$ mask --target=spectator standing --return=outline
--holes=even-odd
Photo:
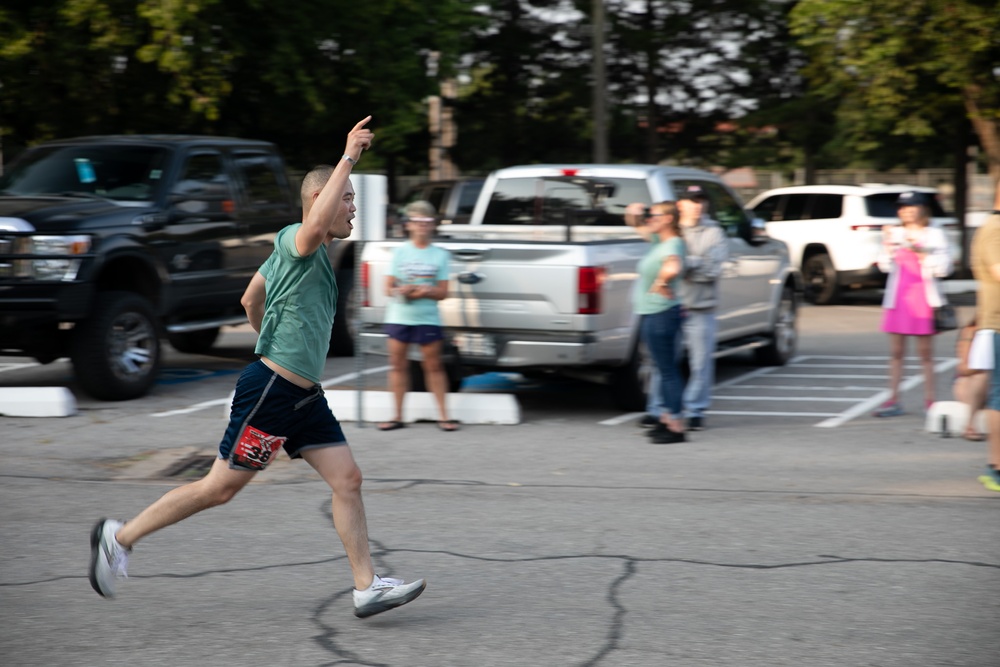
[[[409,204],[405,210],[405,228],[410,238],[395,250],[386,282],[386,292],[390,299],[385,316],[385,330],[387,334],[390,366],[389,383],[394,398],[395,418],[377,425],[380,430],[387,431],[404,427],[403,406],[410,380],[408,354],[409,345],[415,344],[420,347],[425,384],[436,400],[440,416],[438,427],[443,431],[450,432],[459,430],[458,422],[449,418],[447,404],[448,379],[442,361],[443,334],[437,302],[448,297],[450,254],[432,243],[437,221],[435,208],[427,201],[419,200]]]
[[[929,408],[934,401],[934,378],[933,357],[934,309],[944,303],[935,278],[947,276],[952,266],[949,248],[944,231],[930,225],[929,197],[925,193],[910,191],[901,194],[896,201],[899,224],[883,225],[883,240],[878,259],[879,269],[888,275],[882,306],[883,316],[881,328],[890,338],[889,399],[874,412],[875,417],[893,417],[904,413],[898,393],[903,370],[906,337],[914,336],[923,371],[925,408]]]
[[[646,221],[646,232],[655,240],[638,264],[638,278],[633,298],[634,311],[641,317],[640,334],[653,359],[659,374],[659,394],[662,398],[665,410],[659,417],[659,422],[650,433],[651,441],[656,444],[672,444],[686,441],[682,417],[682,393],[683,383],[678,365],[677,345],[682,315],[678,292],[684,257],[684,244],[680,237],[675,204],[665,201],[651,205]]]
[[[407,603],[420,595],[426,585],[423,579],[407,584],[399,580],[379,577],[373,570],[361,490],[362,476],[340,426],[326,401],[318,378],[323,369],[337,301],[337,285],[324,245],[335,238],[347,238],[353,229],[354,191],[348,175],[374,137],[365,127],[371,116],[359,122],[348,135],[345,153],[335,167],[326,165],[313,169],[304,178],[301,190],[303,222],[284,227],[275,238],[275,250],[254,275],[242,299],[250,323],[259,334],[255,351],[261,358],[247,367],[237,381],[229,424],[219,446],[219,456],[204,478],[171,490],[127,523],[101,518],[92,529],[89,577],[92,587],[103,597],[114,598],[119,579],[125,579],[128,559],[133,547],[141,538],[211,507],[226,503],[269,464],[282,446],[291,458],[304,458],[331,487],[333,524],[343,543],[354,578],[354,615],[367,617]]]
[[[683,278],[680,294],[685,311],[683,331],[690,373],[683,397],[683,405],[689,430],[696,431],[705,428],[705,412],[710,406],[715,375],[715,360],[717,325],[718,281],[722,273],[723,265],[728,258],[728,239],[719,223],[707,215],[708,195],[699,185],[690,185],[685,189],[677,203],[680,230],[686,249]]]
[[[998,186],[995,196],[993,213],[975,234],[972,244],[972,268],[979,285],[977,297],[977,320],[979,328],[972,345],[969,364],[972,368],[990,370],[990,383],[987,401],[988,461],[984,473],[977,478],[988,489],[1000,493],[1000,345],[996,344],[996,332],[1000,330],[1000,186]]]

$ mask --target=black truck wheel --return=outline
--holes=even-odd
[[[214,328],[178,333],[168,333],[168,339],[170,343],[177,351],[190,354],[203,354],[209,352],[212,348],[217,339],[220,332],[220,328],[216,327]]]
[[[97,296],[91,318],[78,325],[75,330],[71,355],[77,381],[86,393],[100,400],[129,400],[145,395],[155,379],[159,367],[161,350],[153,307],[147,300],[136,294],[125,292],[108,292]]]
[[[797,342],[797,326],[798,296],[791,286],[785,286],[768,344],[755,350],[755,356],[758,363],[771,366],[781,366],[786,364],[795,353]]]

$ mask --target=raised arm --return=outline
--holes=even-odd
[[[355,125],[348,135],[344,155],[337,163],[333,173],[309,211],[295,237],[296,251],[303,257],[311,255],[325,241],[334,221],[348,214],[341,202],[353,166],[360,158],[362,151],[370,147],[374,135],[372,131],[364,128],[371,119],[370,114]]]

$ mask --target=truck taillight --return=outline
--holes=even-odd
[[[360,287],[361,286],[362,301],[361,305],[364,307],[370,306],[369,287],[369,263],[364,261],[361,265]]]
[[[605,276],[605,269],[601,267],[579,267],[578,272],[578,314],[599,314],[601,310],[601,289]]]

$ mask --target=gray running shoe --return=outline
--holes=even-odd
[[[382,578],[375,574],[373,582],[368,588],[363,591],[355,589],[353,595],[355,609],[354,614],[361,619],[401,606],[417,598],[425,590],[426,582],[422,579],[406,584],[401,580],[389,578]]]
[[[89,571],[89,579],[94,590],[104,597],[109,598],[115,597],[118,580],[127,578],[127,567],[129,550],[121,546],[115,538],[115,534],[124,525],[121,521],[102,519],[95,524],[91,534],[91,544],[92,554]]]

